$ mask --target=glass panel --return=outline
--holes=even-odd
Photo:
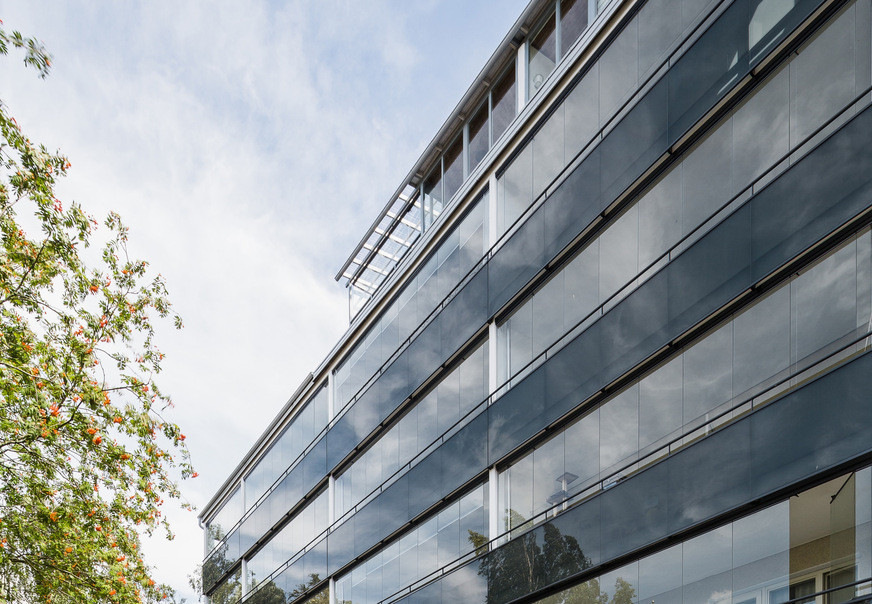
[[[489,123],[488,104],[486,100],[475,114],[474,114],[469,123],[468,138],[469,142],[468,149],[468,171],[471,172],[475,169],[484,157],[489,149]]]
[[[792,323],[794,330],[793,352],[792,357],[796,363],[845,335],[852,334],[857,326],[857,249],[855,245],[849,245],[829,257],[793,281],[791,285]]]
[[[459,136],[446,152],[443,158],[444,166],[444,201],[448,203],[460,187],[463,181],[463,166],[462,161],[463,141],[463,137]],[[442,212],[440,207],[438,212],[434,205],[434,211],[433,216],[434,220]]]
[[[560,8],[561,46],[560,56],[563,57],[567,54],[568,50],[581,35],[588,25],[588,0],[561,0]]]
[[[533,488],[534,498],[532,511],[534,515],[546,510],[566,499],[570,485],[575,480],[570,478],[564,470],[564,439],[562,434],[543,444],[534,451],[533,458]]]
[[[589,143],[599,126],[599,63],[595,63],[575,86],[566,98],[563,104],[565,115],[565,149],[564,154],[567,164]]]
[[[663,153],[666,147],[667,136],[667,116],[671,114],[671,108],[668,103],[666,80],[662,79],[637,103],[604,139],[600,145],[601,155],[601,181],[604,202],[609,203],[616,198]],[[601,116],[607,115],[603,105],[601,105]],[[605,68],[601,67],[601,77]]]
[[[238,568],[233,574],[224,581],[221,584],[210,596],[210,601],[214,604],[237,604],[242,595],[241,568]]]
[[[791,102],[790,121],[792,146],[797,144],[849,102],[858,91],[855,80],[855,8],[851,5],[844,12],[800,52],[790,65],[790,90]]]
[[[503,530],[509,530],[523,525],[532,515],[533,504],[532,500],[533,488],[533,458],[531,454],[515,464],[504,473],[504,480],[499,481],[505,485],[505,495],[501,507],[504,517]]]
[[[780,23],[783,18],[793,9],[795,4],[794,0],[754,0],[751,4],[751,17],[748,29],[749,45],[752,49],[767,37],[772,38],[770,34]]]
[[[529,60],[528,65],[528,91],[531,98],[542,86],[556,64],[556,44],[555,17],[552,13],[545,21],[534,35],[530,37],[528,49]]]
[[[533,199],[537,198],[560,172],[564,166],[564,105],[560,104],[536,134],[532,142],[533,150]]]
[[[639,219],[639,268],[643,270],[658,258],[681,238],[682,216],[682,169],[676,169],[669,172],[646,193],[638,203]]]
[[[681,176],[683,205],[681,213],[681,236],[690,233],[711,216],[730,199],[733,190],[750,184],[746,174],[743,186],[736,180],[736,186],[731,188],[731,180],[733,157],[733,120],[727,120],[714,131],[707,135],[684,159],[679,171]]]
[[[533,348],[532,331],[532,305],[526,305],[513,315],[509,321],[508,327],[509,339],[509,352],[508,357],[510,374],[514,375],[529,363],[532,359]]]
[[[638,584],[638,564],[633,563],[620,568],[600,576],[599,581],[601,592],[600,598],[610,604],[632,604],[638,602],[637,594]]]
[[[565,465],[567,484],[569,494],[575,494],[591,483],[599,475],[600,461],[600,449],[599,410],[595,410],[565,430],[565,441],[572,445],[565,448],[566,454]]]
[[[513,224],[532,201],[532,179],[533,157],[532,145],[528,144],[515,158],[498,180],[497,186],[498,196],[497,233],[502,234]]]
[[[599,275],[599,287],[600,303],[605,301],[631,281],[638,272],[638,206],[633,206],[602,233],[599,239],[600,244],[599,257],[600,262]]]
[[[682,570],[683,558],[681,545],[677,545],[647,557],[639,561],[639,602],[645,603],[652,602],[659,604],[682,604]]]
[[[736,112],[733,118],[735,147],[733,165],[734,192],[738,192],[763,173],[766,168],[775,164],[778,159],[786,155],[790,147],[789,130],[789,69],[783,69],[774,76],[743,105]]]
[[[684,397],[683,420],[685,424],[695,425],[695,420],[701,417],[704,423],[708,420],[708,414],[722,404],[732,399],[733,357],[733,325],[730,323],[710,334],[683,354],[683,393]]]
[[[733,361],[734,373],[734,392],[738,395],[766,381],[788,367],[790,363],[790,317],[788,309],[790,302],[790,291],[786,287],[775,292],[735,319],[734,324],[734,357]]]
[[[595,241],[569,263],[563,272],[565,292],[564,310],[565,314],[564,333],[567,332],[592,312],[599,302],[600,297],[598,284],[599,256],[599,242]]]
[[[441,165],[437,166],[424,182],[423,186],[424,202],[424,228],[427,229],[441,213],[443,206],[442,174]]]
[[[600,113],[603,125],[608,121],[621,104],[629,98],[630,94],[636,87],[638,70],[638,17],[634,17],[605,51],[599,61],[600,67]]]
[[[514,119],[517,113],[517,107],[515,85],[515,66],[513,62],[501,79],[495,86],[491,94],[492,119],[493,123],[492,144],[496,142],[505,131]]]
[[[600,409],[600,471],[606,473],[632,457],[639,449],[638,439],[639,429],[639,389],[637,385],[631,387],[606,403]]]
[[[640,81],[652,71],[658,67],[678,41],[683,30],[682,15],[682,3],[669,0],[650,0],[639,10],[639,53],[638,65]]]
[[[643,451],[665,444],[682,427],[682,405],[683,375],[682,358],[676,358],[645,378],[640,383],[639,428],[639,449]]]
[[[385,546],[336,580],[337,601],[376,602],[384,599],[444,566],[473,551],[488,541],[487,525],[484,520],[486,512],[487,488],[486,484],[473,489],[458,500],[444,506],[427,520]]]
[[[564,301],[565,295],[564,276],[565,272],[560,272],[541,289],[536,294],[528,305],[532,305],[532,351],[533,357],[544,351],[546,347],[556,341],[565,332],[564,317]]]
[[[683,593],[685,602],[728,603],[732,601],[731,585],[732,581],[732,525],[727,525],[696,538],[683,542]]]
[[[748,0],[740,0],[729,7],[709,29],[678,61],[669,72],[670,142],[677,140],[696,120],[739,80],[739,75],[747,70],[747,40]]]
[[[227,536],[230,530],[239,520],[244,512],[243,507],[242,489],[237,486],[215,516],[207,525],[206,530],[206,552],[207,554],[214,548],[216,544]]]

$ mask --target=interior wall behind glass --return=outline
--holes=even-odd
[[[840,476],[765,509],[539,600],[536,604],[559,604],[593,602],[612,604],[654,603],[694,604],[705,603],[760,604],[782,604],[789,601],[840,603],[871,594],[869,583],[837,589],[842,586],[869,578],[869,561],[872,556],[869,539],[872,509],[872,473],[868,467],[857,472]],[[812,595],[835,588],[830,594]]]
[[[541,24],[536,32],[531,37],[528,43],[528,93],[531,98],[543,86],[546,79],[556,65],[557,60],[556,37],[556,18],[553,11]]]

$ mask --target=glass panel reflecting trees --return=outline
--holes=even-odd
[[[243,496],[241,487],[236,487],[232,493],[216,515],[207,525],[205,533],[206,535],[206,553],[210,552],[215,546],[219,542],[226,537],[229,532],[239,520],[244,512],[243,507]]]
[[[453,562],[463,557],[481,550],[488,543],[488,529],[487,514],[488,488],[486,483],[474,489],[459,500],[449,504],[427,520],[392,542],[336,580],[336,601],[345,604],[374,604]]]
[[[788,601],[842,603],[870,593],[869,582],[813,597],[820,592],[868,578],[868,562],[872,553],[869,542],[872,493],[869,488],[871,471],[868,467],[858,472],[840,476],[773,506],[594,578],[540,600],[536,604],[574,604],[605,603],[609,604],[686,603],[780,604]]]

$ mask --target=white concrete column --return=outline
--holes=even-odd
[[[336,604],[337,602],[336,598],[335,583],[335,578],[330,577],[328,585],[328,600],[329,604]]]
[[[488,326],[488,391],[489,395],[493,395],[499,386],[498,381],[498,367],[499,357],[497,347],[497,327],[495,322],[491,322]]]
[[[334,375],[333,371],[328,372],[327,387],[327,397],[328,421],[333,421],[335,414],[335,407],[334,384]]]
[[[242,594],[244,595],[248,593],[250,587],[248,583],[247,560],[243,557],[241,564],[241,572],[242,578],[241,582],[242,588]]]
[[[526,104],[528,97],[527,83],[528,79],[527,74],[527,45],[526,40],[517,48],[516,69],[516,87],[517,95],[516,100],[519,113]]]
[[[489,179],[487,207],[487,235],[486,233],[487,249],[489,250],[495,245],[498,237],[497,221],[498,217],[498,201],[497,178],[495,173],[492,173]]]
[[[499,503],[498,492],[498,474],[496,468],[493,467],[488,470],[488,477],[489,513],[488,528],[489,532],[488,536],[489,540],[493,539],[500,533],[499,518],[500,516],[498,507]]]
[[[335,479],[333,475],[330,475],[328,479],[328,526],[332,526],[336,519],[335,514]]]

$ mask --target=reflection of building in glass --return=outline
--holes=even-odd
[[[756,604],[869,602],[872,595],[872,129],[872,0],[650,0],[601,2],[533,0],[340,271],[348,287],[352,326],[294,395],[200,516],[207,531],[203,585],[212,602],[383,602],[713,603]]]

